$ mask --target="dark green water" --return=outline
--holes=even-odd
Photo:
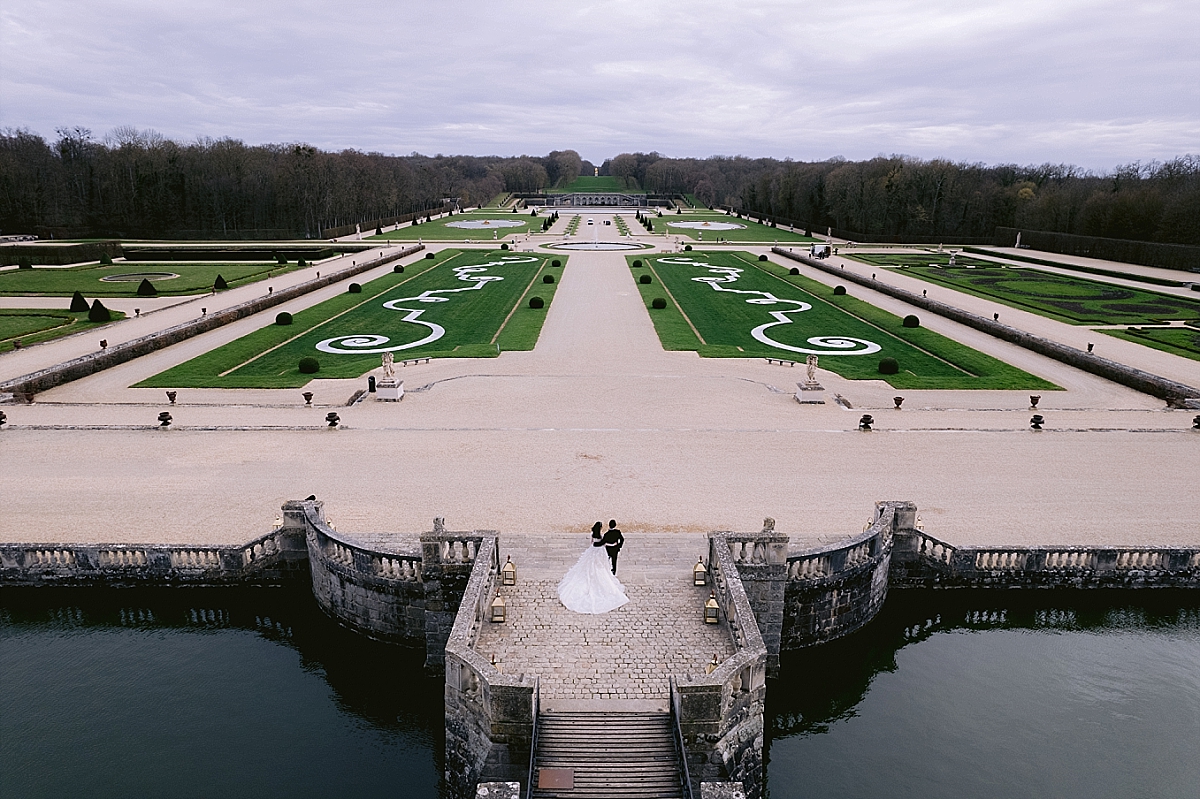
[[[443,748],[441,681],[422,675],[423,654],[368,642],[333,625],[316,609],[307,590],[0,590],[0,797],[272,797],[386,796],[438,798]],[[1200,592],[893,592],[880,618],[848,640],[784,658],[783,677],[768,688],[768,789],[771,799],[802,797],[931,797],[1200,797]]]
[[[783,659],[782,678],[768,685],[768,786],[770,799],[888,797],[966,799],[998,797],[1200,798],[1200,592],[892,591],[880,616],[867,628],[844,641]]]

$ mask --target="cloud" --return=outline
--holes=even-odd
[[[976,2],[849,0],[843,3],[773,2],[650,4],[622,0],[554,5],[466,0],[453,4],[262,2],[255,3],[25,0],[0,7],[0,42],[7,57],[0,75],[0,125],[27,127],[48,136],[58,126],[81,124],[101,133],[119,125],[153,128],[173,138],[230,136],[252,142],[306,141],[329,149],[490,154],[540,153],[571,146],[595,162],[624,150],[655,150],[676,156],[745,155],[821,159],[834,155],[859,158],[887,152],[988,162],[1070,162],[1093,168],[1200,151],[1200,5],[1182,0],[1154,3],[999,0]]]

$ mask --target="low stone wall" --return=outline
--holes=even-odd
[[[1200,546],[1192,547],[956,547],[914,528],[899,532],[895,538],[890,578],[891,584],[904,587],[1147,588],[1200,588]]]
[[[735,653],[704,677],[678,678],[679,720],[694,791],[698,794],[700,782],[710,782],[726,778],[744,782],[748,797],[761,797],[764,785],[763,776],[764,716],[768,653],[731,552],[731,543],[721,532],[710,535],[709,567],[710,579],[735,644]]]
[[[1027,332],[885,283],[844,270],[827,263],[774,246],[773,253],[834,275],[846,281],[865,286],[913,305],[1079,369],[1176,404],[1181,404],[1185,399],[1200,398],[1200,389],[1155,375]]]
[[[831,546],[815,548],[789,554],[786,566],[787,578],[781,642],[783,649],[803,648],[842,637],[862,627],[878,613],[886,599],[894,536],[900,531],[911,529],[915,523],[916,506],[909,502],[886,501],[876,503],[873,523],[861,534]]]
[[[501,673],[474,648],[481,626],[490,622],[490,605],[496,593],[500,565],[496,537],[492,535],[482,540],[461,600],[460,608],[444,648],[446,732],[445,753],[445,780],[452,796],[474,796],[477,783],[484,781],[521,781],[526,779],[531,751],[535,705],[536,678]]]
[[[0,392],[10,392],[26,401],[32,401],[36,394],[118,365],[295,299],[316,290],[423,250],[424,245],[415,245],[305,282],[184,323],[37,371],[0,383]]]

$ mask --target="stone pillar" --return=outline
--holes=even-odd
[[[434,519],[434,531],[421,535],[422,575],[425,603],[426,670],[438,674],[444,670],[444,651],[474,564],[474,557],[484,536],[495,537],[495,531],[446,532],[442,516]]]
[[[768,673],[772,678],[778,675],[787,581],[787,559],[789,536],[774,531],[774,520],[768,518],[759,534],[729,534],[730,545],[742,547],[741,557],[735,558],[738,573],[754,614],[768,654],[767,663]]]

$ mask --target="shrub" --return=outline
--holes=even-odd
[[[157,296],[157,290],[149,280],[148,278],[143,278],[143,279],[136,290],[136,296]]]
[[[918,328],[920,325],[919,318],[915,315],[905,315],[902,323],[905,328]]]
[[[299,372],[303,374],[314,374],[318,372],[320,367],[319,362],[315,357],[307,356],[300,359],[298,366]]]
[[[375,231],[375,235],[382,235],[383,232],[380,224],[377,224],[376,230]]]
[[[546,284],[550,284],[554,283],[554,276],[549,274],[544,274],[542,281]]]
[[[790,276],[791,275],[799,275],[800,273],[798,268],[796,267],[792,267],[789,271]]]
[[[275,324],[281,326],[291,325],[293,322],[293,316],[287,312],[280,312],[275,319]]]
[[[833,288],[833,294],[836,296],[846,295],[846,288],[840,285]]]
[[[18,269],[32,269],[33,267],[32,259],[28,256],[22,256],[18,258]]]
[[[215,291],[224,290],[228,289],[228,285],[226,280],[224,279],[222,275],[218,274],[214,282],[213,287]]]
[[[552,268],[553,267],[561,267],[562,263],[560,259],[554,259],[551,263]]]
[[[428,259],[433,259],[435,258],[435,254],[431,252],[427,252],[425,258]]]
[[[89,304],[80,291],[75,291],[72,297],[70,307],[70,311],[78,313],[83,312],[87,312],[89,308]]]
[[[503,250],[508,250],[510,246],[506,243],[502,243],[500,249]]]
[[[107,252],[101,254],[99,261],[100,264],[105,266],[114,264],[111,257]]]
[[[357,283],[351,283],[348,287],[348,293],[362,293],[362,286]]]
[[[647,274],[644,274],[639,277],[639,283],[644,284],[651,284],[652,280],[651,276]]]
[[[891,357],[886,357],[880,360],[878,368],[879,373],[887,375],[897,374],[899,370],[899,366],[897,360]]]
[[[666,309],[666,302],[664,298],[659,297],[652,300],[651,306],[655,309]]]
[[[684,250],[687,251],[691,251],[692,249],[692,245],[688,244],[689,245],[685,245]]]
[[[404,273],[404,266],[399,264],[398,264],[393,267],[393,273]]]
[[[764,262],[768,260],[768,258],[766,254],[760,254],[758,258],[759,262]]]
[[[91,322],[101,323],[111,321],[111,312],[101,303],[99,299],[93,301],[88,313],[88,320]]]
[[[543,308],[545,304],[543,298],[535,296],[530,298],[529,303],[529,307],[532,309],[539,309]]]
[[[277,254],[275,258],[277,264],[284,265],[288,263],[287,258],[281,254]]]
[[[632,263],[632,267],[637,268],[639,268],[643,266],[643,262],[639,259],[635,259]]]
[[[307,262],[303,258],[299,258],[297,262],[297,266],[301,268],[305,268],[307,266]]]

